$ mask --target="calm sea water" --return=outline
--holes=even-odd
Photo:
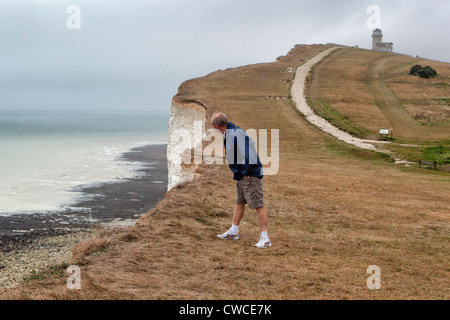
[[[0,113],[0,215],[9,215],[19,213],[52,212],[68,208],[83,195],[76,191],[84,186],[130,178],[138,176],[139,163],[125,161],[120,159],[121,155],[133,148],[145,145],[167,143],[168,127],[168,117],[145,115],[119,115],[44,113]]]

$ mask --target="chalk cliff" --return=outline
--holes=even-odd
[[[197,175],[196,170],[198,166],[191,159],[191,151],[197,146],[202,143],[202,134],[204,130],[206,121],[206,106],[200,102],[193,100],[184,100],[175,96],[172,101],[170,118],[169,123],[169,130],[167,151],[168,171],[168,190],[169,190],[181,183],[192,180]]]

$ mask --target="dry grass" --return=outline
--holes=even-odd
[[[418,121],[425,124],[429,124],[444,123],[450,119],[450,107],[442,102],[442,99],[436,99],[436,104],[424,105],[412,104],[408,105],[404,105],[405,109]]]
[[[199,100],[208,107],[208,114],[220,110],[228,114],[231,120],[244,128],[280,129],[280,170],[278,175],[264,177],[265,198],[270,220],[270,235],[274,246],[266,250],[256,250],[253,246],[260,230],[255,214],[247,209],[241,229],[241,241],[223,242],[214,238],[229,227],[234,203],[235,187],[227,166],[202,166],[202,177],[171,190],[157,207],[139,220],[135,227],[102,231],[91,241],[76,249],[73,262],[81,267],[82,290],[68,290],[65,285],[67,277],[63,269],[0,294],[1,299],[392,299],[449,299],[449,229],[450,175],[394,165],[375,153],[358,149],[339,142],[311,126],[296,112],[288,98],[293,74],[289,70],[327,46],[300,46],[276,63],[261,64],[218,72],[184,83],[180,88],[178,98]],[[381,290],[371,292],[366,286],[368,265],[378,265],[381,269]]]
[[[388,60],[385,66],[383,76],[388,82],[390,87],[397,97],[402,101],[405,108],[420,124],[441,125],[437,129],[444,129],[450,136],[450,127],[447,125],[450,120],[450,64],[448,63],[398,56]],[[413,77],[407,74],[409,67],[415,64],[419,64],[425,66],[429,65],[440,72],[437,78],[424,79],[417,77]]]
[[[347,48],[336,52],[315,68],[309,95],[318,112],[322,113],[338,126],[362,138],[373,139],[377,137],[379,128],[393,128],[396,137],[408,141],[431,141],[448,139],[450,135],[450,108],[448,104],[450,81],[450,64],[413,58],[405,56],[388,54],[359,49]],[[416,64],[429,65],[438,70],[438,77],[431,79],[424,79],[412,76],[408,74],[410,67]]]
[[[321,105],[336,110],[342,117],[331,114],[325,110],[323,116],[343,129],[362,138],[373,138],[374,133],[380,129],[385,127],[389,128],[391,124],[381,111],[377,108],[375,100],[365,82],[369,62],[381,54],[363,50],[342,49],[337,51],[314,68],[313,80],[309,89],[309,96],[319,113],[321,109]],[[359,130],[350,127],[344,121],[348,119],[351,124],[363,129]]]

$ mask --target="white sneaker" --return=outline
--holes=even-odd
[[[223,240],[239,240],[239,234],[235,234],[231,233],[231,227],[229,230],[224,233],[220,235],[217,235],[217,238]]]
[[[272,246],[272,245],[269,238],[264,238],[260,237],[258,240],[258,243],[254,245],[255,247],[260,248],[267,248]]]

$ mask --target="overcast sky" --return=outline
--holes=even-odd
[[[366,23],[372,15],[366,11],[371,4],[380,7],[380,25],[386,42],[393,42],[395,52],[450,62],[449,20],[450,14],[450,0],[338,0],[99,0],[0,0],[0,110],[82,110],[116,112],[148,112],[162,114],[169,114],[171,100],[181,82],[221,69],[262,62],[270,62],[285,54],[296,44],[334,43],[371,49],[371,32]],[[80,9],[79,21],[75,11],[66,12],[72,4]],[[81,29],[68,29],[67,22],[72,26]]]

